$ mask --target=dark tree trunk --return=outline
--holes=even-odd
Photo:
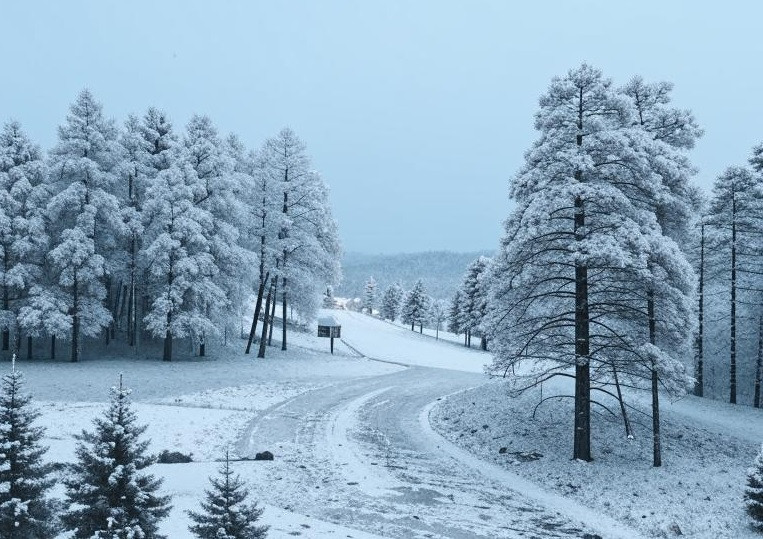
[[[575,269],[576,298],[575,319],[575,348],[576,362],[575,385],[575,413],[573,459],[592,461],[590,439],[590,366],[589,362],[590,344],[587,267],[580,262],[576,262]],[[584,237],[585,217],[583,200],[578,196],[575,200],[575,236],[577,241],[582,241]]]
[[[267,345],[272,347],[272,342],[274,322],[275,318],[276,302],[278,287],[278,276],[273,281],[272,300],[269,312],[269,322],[267,338]]]
[[[736,353],[736,250],[736,202],[735,193],[732,193],[732,231],[731,254],[731,303],[730,307],[731,311],[730,330],[730,403],[735,404],[737,400]]]
[[[265,314],[263,322],[262,331],[259,347],[258,358],[265,358],[266,341],[268,326],[269,321],[268,320],[270,311],[271,299],[273,291],[273,285],[268,290],[265,305]],[[272,325],[272,318],[269,323]]]
[[[33,338],[30,334],[27,337],[27,360],[31,360],[33,356],[32,348],[33,342]]]
[[[575,262],[575,353],[576,361],[575,384],[575,409],[573,459],[591,461],[590,426],[590,325],[588,298],[588,267],[580,261]],[[574,226],[575,242],[585,241],[585,211],[583,198],[576,196],[574,203]],[[583,91],[582,86],[579,90],[578,116],[576,144],[579,148],[583,145],[583,114],[584,110]],[[576,181],[583,182],[582,170],[576,170],[574,176]]]
[[[287,348],[287,295],[286,278],[282,278],[282,345],[281,350],[286,352]]]
[[[651,369],[652,412],[653,434],[653,467],[661,467],[661,451],[660,428],[659,402],[658,381],[658,371],[656,361],[657,360],[653,359]],[[649,340],[652,345],[656,345],[656,327],[655,312],[654,291],[650,289],[647,294],[647,308],[649,332]]]
[[[205,341],[203,333],[200,337],[199,350],[199,356],[201,357],[205,357]]]
[[[415,331],[414,324],[415,324],[412,320],[411,325],[411,331]]]
[[[480,346],[481,350],[486,351],[487,351],[487,340],[486,336],[482,335],[481,338],[480,342]]]
[[[75,268],[73,279],[73,298],[72,321],[72,338],[70,360],[72,362],[77,362],[79,359],[79,327],[80,323],[79,314],[79,301],[78,280],[77,271]]]
[[[105,281],[106,294],[106,298],[105,300],[106,306],[110,313],[114,313],[114,307],[113,302],[114,296],[112,292],[111,277],[107,276]],[[105,339],[105,343],[107,347],[110,343],[111,334],[110,330],[110,326],[113,321],[104,327]]]
[[[163,356],[163,361],[172,361],[173,347],[173,337],[170,329],[167,329],[164,341]],[[169,314],[168,317],[169,320]]]
[[[613,377],[615,383],[616,391],[620,408],[624,423],[626,435],[629,439],[633,437],[633,433],[631,425],[628,417],[626,408],[622,394],[618,376],[616,368],[614,364],[612,365]]]
[[[10,342],[10,334],[9,327],[3,327],[2,336],[2,350],[5,351],[9,350]],[[4,283],[3,288],[3,309],[8,312],[9,309],[9,292],[8,285]],[[7,273],[7,271],[7,260],[5,269]]]
[[[56,358],[56,335],[51,335],[51,360],[55,360]]]
[[[758,349],[756,365],[756,370],[754,386],[754,397],[753,404],[755,408],[760,408],[761,379],[763,366],[763,315],[761,315],[759,319],[759,334]]]
[[[134,313],[134,306],[135,294],[134,279],[131,275],[131,281],[129,287],[127,306],[127,330],[128,346],[134,346],[135,342],[135,330],[133,321]]]
[[[420,323],[420,334],[423,334],[423,323]]]
[[[265,287],[269,278],[269,271],[261,281],[259,286],[257,299],[252,323],[245,352],[246,354],[250,353],[251,346],[255,336],[257,324],[262,308],[262,303]]]
[[[704,223],[701,226],[700,251],[699,278],[698,289],[698,331],[695,346],[696,352],[695,379],[694,396],[703,397],[704,393],[703,371],[704,369],[704,341],[703,337],[704,329],[704,256],[705,238]]]

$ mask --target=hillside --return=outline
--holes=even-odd
[[[409,288],[421,277],[430,295],[446,300],[452,296],[468,264],[481,255],[492,256],[492,251],[484,250],[465,253],[438,251],[411,253],[370,255],[353,252],[345,253],[342,263],[344,279],[334,295],[346,297],[361,297],[365,282],[372,276],[376,279],[380,292],[397,280],[405,289]]]

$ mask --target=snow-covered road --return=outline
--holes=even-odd
[[[277,458],[266,468],[268,491],[263,501],[306,515],[386,537],[414,538],[593,537],[636,537],[637,534],[584,507],[547,492],[494,465],[466,455],[431,430],[425,413],[439,398],[486,382],[484,375],[455,369],[454,357],[433,357],[431,352],[417,360],[447,361],[447,369],[417,366],[389,374],[347,381],[298,396],[258,417],[242,441],[242,455],[269,449]],[[483,359],[450,344],[443,344],[443,355],[469,354],[476,364]],[[371,355],[383,355],[378,359],[391,360],[380,346]],[[469,363],[466,370],[476,370]]]

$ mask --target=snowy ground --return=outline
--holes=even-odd
[[[345,344],[336,342],[336,356],[328,355],[328,340],[293,332],[288,353],[271,347],[265,361],[242,355],[240,348],[212,349],[208,358],[165,363],[147,356],[126,358],[118,348],[82,363],[33,361],[19,363],[47,428],[48,460],[65,463],[73,459],[74,436],[100,412],[120,371],[131,388],[140,422],[149,424],[152,451],[171,450],[194,454],[192,464],[155,465],[153,471],[165,479],[164,490],[173,495],[174,510],[161,529],[173,539],[189,537],[185,510],[194,509],[225,448],[241,458],[268,449],[277,455],[273,462],[236,461],[236,469],[250,483],[254,497],[265,507],[264,522],[272,526],[269,537],[390,537],[407,538],[582,537],[587,533],[608,537],[674,537],[678,531],[689,537],[752,537],[740,504],[745,472],[756,453],[763,422],[760,411],[692,398],[664,406],[664,468],[650,468],[650,437],[644,418],[634,441],[624,440],[620,423],[595,417],[594,463],[574,463],[569,460],[570,414],[567,403],[542,406],[534,419],[529,416],[539,395],[529,394],[519,400],[509,399],[501,381],[490,382],[481,372],[491,355],[445,339],[439,340],[358,313],[331,311],[342,322]]]

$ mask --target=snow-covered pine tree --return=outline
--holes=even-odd
[[[747,486],[745,490],[744,497],[745,507],[748,514],[753,519],[753,525],[758,531],[763,532],[763,445],[760,451],[756,457],[753,467],[748,470],[747,479]]]
[[[394,321],[398,318],[402,301],[405,293],[399,283],[394,283],[385,290],[382,299],[380,312],[382,318],[387,320]]]
[[[404,324],[411,324],[411,330],[414,331],[414,327],[417,323],[420,327],[420,333],[423,333],[423,325],[426,320],[429,308],[428,301],[428,295],[421,279],[419,279],[414,285],[412,289],[407,293],[403,301],[401,312],[401,318]]]
[[[364,287],[363,306],[369,315],[373,315],[373,311],[377,306],[377,283],[373,276],[370,276],[366,282]]]
[[[663,236],[654,213],[642,203],[643,195],[661,190],[660,180],[651,173],[648,145],[653,141],[635,121],[633,105],[626,96],[618,95],[598,70],[585,65],[553,80],[548,92],[541,98],[535,124],[541,135],[527,155],[525,165],[512,182],[511,190],[518,207],[508,220],[496,264],[490,300],[490,332],[495,343],[493,371],[505,375],[521,360],[532,367],[525,375],[512,377],[519,392],[551,377],[562,376],[575,378],[573,459],[591,460],[590,419],[592,376],[598,386],[612,383],[613,363],[638,366],[647,364],[659,354],[647,354],[649,342],[645,326],[645,289],[654,283],[656,271],[646,261],[666,266],[665,275],[674,276],[679,265],[688,274],[689,292],[684,282],[668,284],[682,299],[691,292],[692,269],[673,256],[675,243]],[[680,315],[672,326],[682,342],[690,334],[685,321],[692,311],[685,312],[682,300],[670,312]],[[685,380],[666,365],[665,371]]]
[[[56,536],[51,504],[45,495],[54,482],[49,476],[50,467],[42,462],[42,458],[47,449],[40,444],[45,429],[33,425],[39,415],[32,407],[30,396],[23,393],[24,384],[22,374],[16,369],[14,360],[11,372],[3,376],[0,397],[0,536],[6,539],[47,539]]]
[[[134,539],[161,539],[165,537],[158,533],[158,523],[170,512],[169,497],[158,494],[162,481],[143,471],[154,462],[154,458],[145,454],[149,443],[141,438],[147,427],[138,425],[136,415],[129,400],[130,390],[123,386],[120,374],[119,387],[111,387],[111,398],[109,406],[102,416],[94,419],[94,431],[83,431],[77,438],[79,442],[76,449],[77,462],[71,466],[71,475],[65,480],[67,501],[70,508],[61,516],[65,529],[72,532],[75,539]]]
[[[189,290],[193,300],[188,306],[194,315],[189,320],[188,332],[200,342],[200,355],[204,355],[206,336],[220,332],[221,320],[229,310],[238,286],[245,274],[245,269],[254,264],[239,242],[239,230],[245,228],[245,209],[241,197],[243,186],[239,184],[240,176],[234,173],[235,161],[225,149],[209,117],[194,115],[188,124],[182,143],[181,159],[186,165],[189,184],[193,190],[194,204],[207,212],[211,218],[211,228],[201,230],[206,237],[206,243],[212,258],[213,272],[210,276],[217,289],[212,292],[204,287],[192,286]],[[219,291],[224,293],[221,297]]]
[[[57,224],[52,236],[55,248],[48,254],[55,277],[53,296],[66,297],[69,307],[65,315],[71,330],[71,361],[79,361],[80,335],[95,337],[111,320],[111,313],[102,305],[107,293],[103,282],[112,269],[105,256],[113,251],[117,233],[122,231],[118,200],[114,194],[116,178],[115,168],[121,157],[121,147],[117,141],[117,131],[113,121],[103,115],[102,107],[88,90],[83,90],[71,108],[64,125],[59,127],[58,142],[50,154],[49,175],[54,192],[47,209],[49,222]]]
[[[461,310],[463,302],[461,290],[456,290],[449,305],[447,316],[447,330],[457,335],[463,332],[463,330],[460,322],[461,318]]]
[[[484,324],[487,308],[487,303],[489,279],[483,277],[489,274],[492,258],[481,256],[468,266],[463,278],[460,288],[462,303],[459,313],[460,319],[460,325],[463,331],[467,332],[467,344],[471,345],[471,337],[474,332],[481,336],[481,348],[487,350],[487,339]]]
[[[729,402],[737,403],[739,360],[754,358],[754,347],[757,341],[757,325],[754,320],[756,311],[750,310],[749,304],[758,304],[763,285],[760,277],[763,273],[763,257],[760,250],[760,239],[763,232],[763,183],[760,176],[753,174],[747,167],[729,167],[715,182],[706,220],[708,231],[708,258],[717,271],[713,280],[715,290],[729,298],[729,302],[720,302],[715,307],[718,317],[728,319],[728,336]],[[742,353],[742,344],[747,344],[748,353]]]
[[[21,309],[28,304],[27,300],[31,287],[42,284],[42,268],[47,250],[48,238],[44,220],[44,212],[48,196],[44,183],[46,171],[39,148],[29,140],[18,122],[11,122],[4,125],[0,133],[0,258],[0,292],[2,299],[0,322],[2,329],[2,350],[9,350],[10,330],[14,328],[17,354],[20,346],[19,315]],[[32,334],[36,328],[27,328]]]
[[[205,499],[201,504],[202,512],[189,511],[188,515],[194,523],[188,528],[196,538],[203,539],[258,539],[265,538],[269,527],[256,524],[264,511],[254,502],[248,503],[249,493],[243,480],[238,475],[234,476],[230,466],[229,452],[226,450],[224,463],[219,469],[217,477],[210,477],[211,488],[205,491]]]
[[[144,212],[146,218],[150,221],[141,255],[147,262],[150,280],[148,284],[153,300],[148,312],[144,318],[148,330],[155,336],[164,339],[163,359],[171,362],[173,354],[173,338],[186,336],[193,330],[197,335],[216,331],[213,322],[199,306],[197,300],[203,297],[209,304],[221,304],[225,302],[225,291],[214,282],[217,270],[209,243],[213,227],[213,217],[195,202],[194,191],[196,174],[188,164],[173,164],[170,168],[161,172],[149,182]]]

